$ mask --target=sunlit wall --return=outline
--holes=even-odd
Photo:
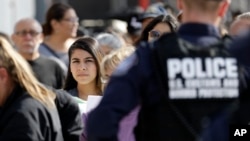
[[[34,17],[35,15],[35,0],[0,0],[0,32],[2,32],[6,33],[10,35],[13,31],[13,29],[15,22],[22,18],[27,17]]]

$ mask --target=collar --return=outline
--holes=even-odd
[[[215,36],[219,38],[220,38],[219,30],[215,26],[207,24],[199,23],[186,23],[181,25],[178,31],[178,33],[180,36],[185,35],[183,36],[187,35],[196,36],[202,37],[200,36]]]

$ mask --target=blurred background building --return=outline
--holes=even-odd
[[[63,2],[72,5],[75,9],[80,19],[80,23],[82,27],[89,29],[101,30],[101,27],[110,25],[114,24],[118,24],[121,28],[121,30],[125,30],[126,25],[127,24],[119,21],[124,21],[128,20],[126,16],[130,14],[136,10],[141,9],[141,11],[145,10],[151,3],[158,2],[162,2],[166,3],[166,7],[170,7],[176,15],[178,12],[175,5],[175,0],[0,0],[0,31],[11,35],[15,22],[20,19],[26,17],[32,17],[36,18],[39,22],[43,23],[46,11],[51,4],[57,2]],[[232,19],[233,15],[239,13],[243,12],[250,11],[250,0],[232,0],[232,4],[228,15],[226,20],[230,21]],[[110,20],[112,19],[118,19],[116,20]]]

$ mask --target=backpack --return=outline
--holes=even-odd
[[[235,113],[244,113],[238,109],[244,105],[242,109],[246,110],[248,106],[247,102],[240,104],[240,97],[245,97],[244,93],[248,93],[247,84],[244,78],[244,69],[238,64],[236,59],[230,55],[224,42],[229,40],[222,39],[216,43],[206,47],[191,44],[178,37],[177,33],[171,33],[165,35],[157,41],[149,44],[153,53],[152,61],[159,87],[161,92],[157,95],[161,98],[158,103],[153,105],[146,101],[147,97],[143,94],[141,95],[142,105],[139,115],[138,124],[135,130],[136,140],[139,141],[151,140],[164,141],[193,141],[197,140],[202,141],[227,141],[229,135],[228,131],[230,123],[246,123],[250,119],[248,114],[244,120],[238,121],[234,120],[238,118]]]

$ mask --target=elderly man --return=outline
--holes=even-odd
[[[41,25],[34,19],[28,18],[24,18],[26,19],[22,19],[16,23],[14,30],[14,32],[11,36],[17,50],[28,62],[32,68],[38,80],[42,83],[48,86],[50,86],[56,88],[62,88],[64,82],[65,76],[63,71],[59,64],[53,60],[40,55],[38,49],[38,48],[40,44],[43,40],[42,29]]]

